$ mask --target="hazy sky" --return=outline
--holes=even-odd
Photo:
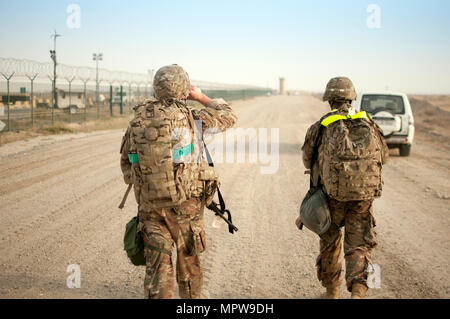
[[[43,62],[50,62],[48,50],[53,46],[50,36],[54,29],[63,36],[57,42],[58,61],[64,64],[94,66],[92,52],[101,52],[105,55],[100,67],[133,72],[143,72],[173,63],[181,64],[194,79],[230,83],[240,83],[276,87],[280,76],[286,77],[287,89],[297,89],[322,91],[330,77],[341,75],[350,76],[358,90],[379,90],[387,88],[412,93],[450,93],[450,0],[411,0],[371,1],[357,0],[337,1],[333,0],[299,1],[248,1],[244,0],[204,1],[200,0],[182,1],[171,0],[161,1],[138,0],[114,1],[15,0],[11,1],[0,0],[0,19],[2,26],[0,33],[0,56],[31,59]],[[71,2],[80,6],[80,28],[69,28],[67,8]],[[373,13],[366,10],[371,3],[380,7],[380,28],[369,28],[366,21]]]

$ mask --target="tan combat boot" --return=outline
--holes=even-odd
[[[339,299],[339,286],[335,287],[328,287],[326,288],[326,292],[323,296],[324,299]]]
[[[369,288],[365,285],[360,283],[355,283],[352,285],[351,298],[354,299],[363,299],[365,296],[368,289]]]

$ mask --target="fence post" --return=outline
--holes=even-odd
[[[10,118],[10,85],[9,87],[10,80],[15,73],[16,72],[12,72],[10,76],[9,77],[2,73],[3,77],[6,79],[7,83],[7,103],[8,121],[8,131],[12,130],[11,129]]]
[[[97,79],[96,90],[96,96],[97,112],[97,119],[101,118],[100,117],[100,110],[99,93],[99,89],[100,91],[99,84],[100,83]]]
[[[30,88],[31,86],[30,96],[31,114],[31,118],[32,126],[34,126],[34,97],[33,84],[35,79],[38,75],[38,73],[37,73],[33,76],[31,76],[27,75],[27,76],[30,80],[31,83]]]
[[[140,87],[139,89],[140,83],[138,83],[137,86],[137,103],[139,103],[140,93]]]
[[[70,79],[65,79],[68,81],[69,85],[69,104],[68,108],[69,114],[69,122],[70,124],[72,119],[71,106],[71,84],[74,79],[74,77],[73,77],[69,80]]]
[[[128,105],[128,115],[131,111],[131,103],[132,105],[131,96],[131,83],[128,83],[129,89]]]
[[[112,103],[113,97],[113,88],[111,84],[110,87],[110,115],[112,118],[113,114],[113,101]]]
[[[120,85],[120,115],[123,115],[123,87],[124,86]]]
[[[86,122],[87,116],[87,102],[86,87],[86,83],[90,80],[88,79],[84,79],[86,80],[82,80],[84,85],[84,90],[83,88],[84,94],[84,122]]]

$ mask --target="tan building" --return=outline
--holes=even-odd
[[[286,93],[285,78],[281,77],[280,79],[279,77],[279,94],[283,95],[287,94]]]

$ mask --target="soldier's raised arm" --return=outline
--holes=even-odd
[[[236,122],[237,118],[234,112],[227,102],[222,99],[211,99],[200,91],[196,87],[192,86],[188,99],[196,101],[202,104],[205,108],[197,109],[191,109],[193,115],[196,120],[202,120],[202,129],[203,131],[210,128],[216,128],[222,131],[233,126]]]

